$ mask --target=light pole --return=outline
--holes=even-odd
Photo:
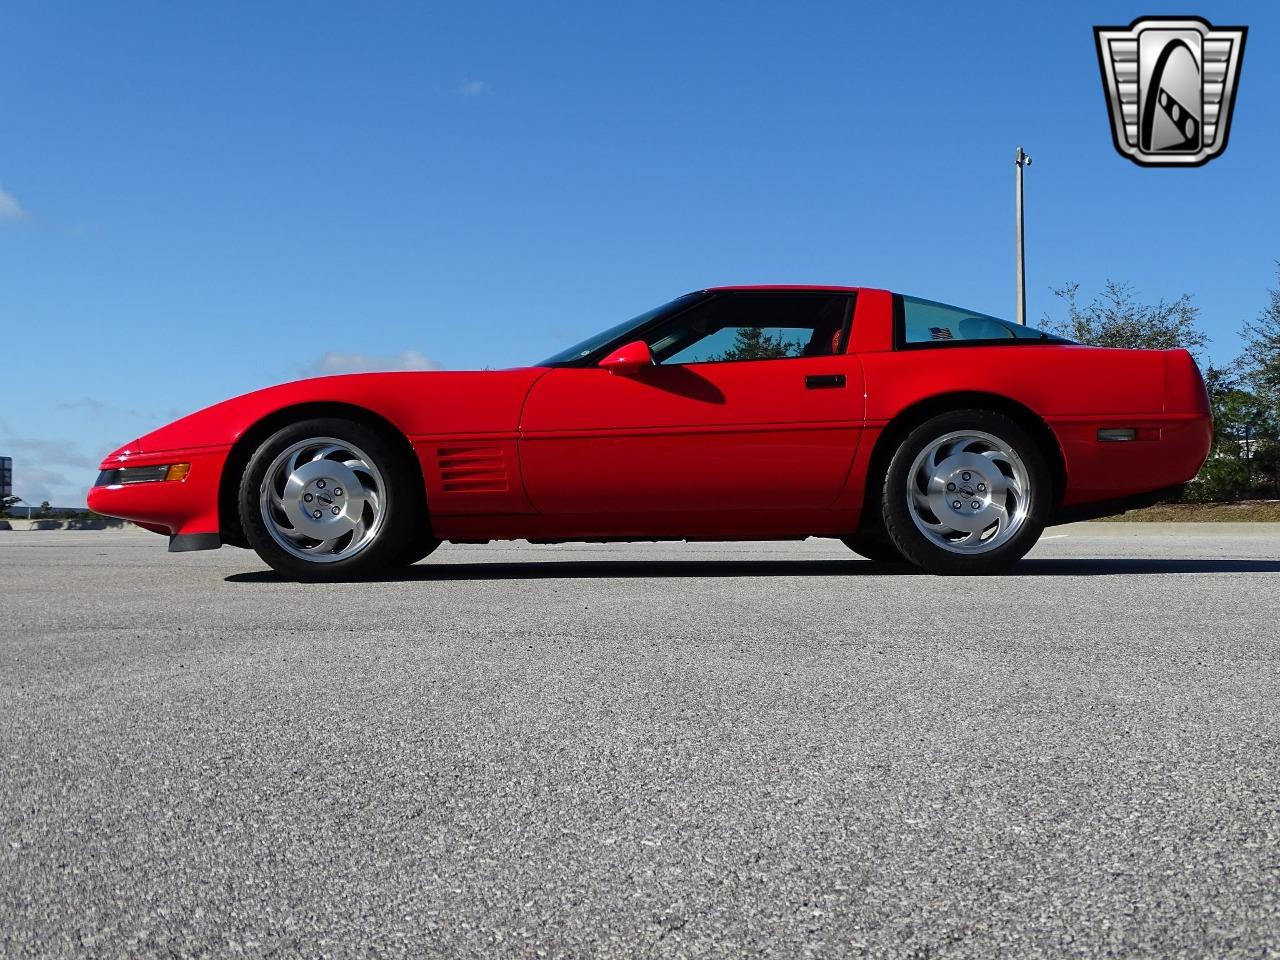
[[[1023,186],[1023,168],[1032,164],[1032,158],[1023,151],[1022,147],[1018,146],[1016,153],[1016,246],[1017,322],[1021,325],[1026,325],[1026,314],[1024,242]]]

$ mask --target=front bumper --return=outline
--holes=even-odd
[[[169,540],[168,552],[188,552],[217,549],[222,545],[221,535],[217,533],[188,533],[190,534],[170,535]]]
[[[229,449],[229,445],[224,447],[164,451],[130,455],[125,463],[109,461],[101,465],[100,484],[94,486],[87,494],[87,506],[97,513],[130,521],[144,528],[170,537],[170,550],[176,552],[197,549],[212,549],[221,545],[219,510],[219,483]],[[176,463],[187,463],[191,465],[183,479],[116,483],[118,470],[161,466]]]

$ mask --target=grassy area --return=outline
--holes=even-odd
[[[1280,522],[1280,501],[1246,501],[1233,503],[1186,503],[1162,504],[1129,512],[1120,516],[1104,518],[1109,522]]]

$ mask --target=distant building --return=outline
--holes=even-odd
[[[12,458],[8,457],[0,457],[0,496],[8,496],[12,495]]]

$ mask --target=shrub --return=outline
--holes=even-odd
[[[1211,457],[1205,464],[1197,476],[1185,489],[1183,499],[1187,502],[1211,502],[1226,501],[1238,499],[1247,488],[1247,473],[1245,465],[1241,460],[1229,457]]]

